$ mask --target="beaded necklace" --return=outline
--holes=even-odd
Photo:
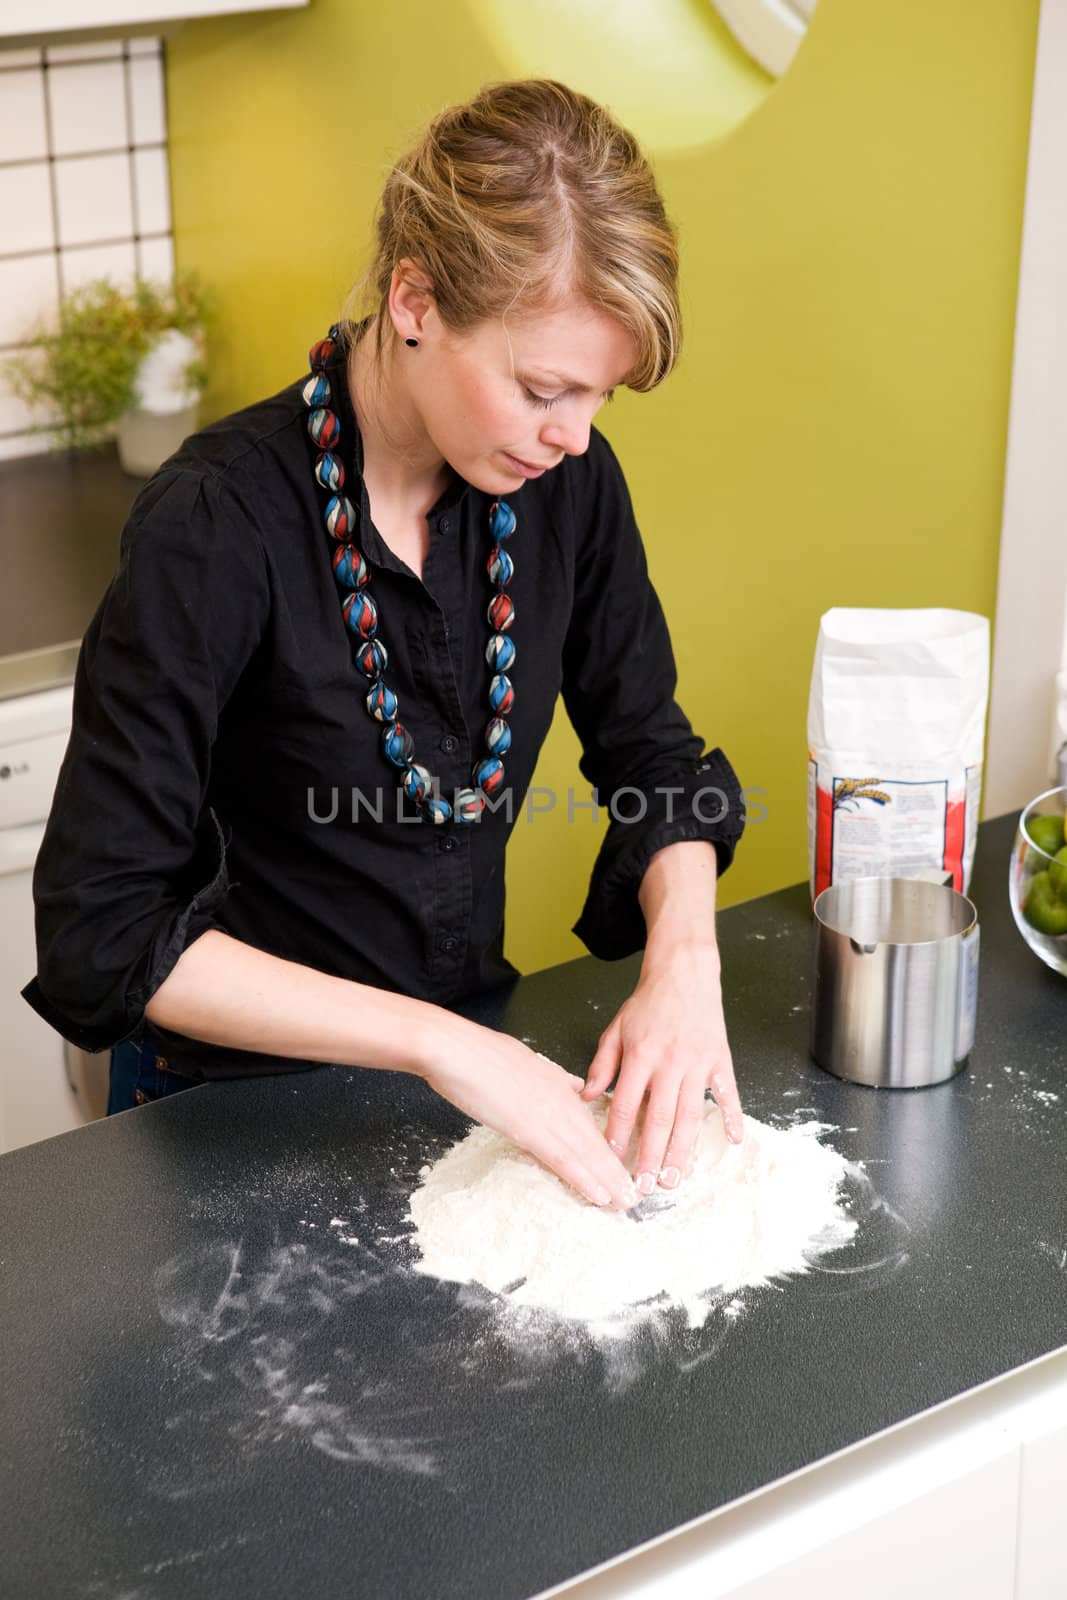
[[[322,516],[332,543],[331,564],[341,595],[342,616],[355,641],[354,663],[370,684],[365,703],[369,715],[382,725],[382,753],[401,772],[400,789],[415,805],[422,820],[435,824],[475,822],[481,816],[487,798],[499,793],[504,781],[503,757],[511,746],[511,730],[507,718],[514,705],[514,689],[507,674],[516,657],[515,644],[508,634],[514,619],[514,605],[506,590],[514,573],[513,561],[504,545],[516,528],[516,516],[505,501],[494,501],[489,509],[490,554],[486,566],[494,591],[486,613],[491,631],[485,654],[492,674],[487,692],[491,716],[484,731],[485,754],[472,767],[473,787],[457,789],[451,803],[440,794],[438,779],[414,759],[414,740],[399,720],[398,698],[384,680],[389,655],[378,633],[379,613],[368,587],[370,574],[362,552],[349,538],[356,526],[356,512],[343,491],[346,471],[336,450],[342,433],[326,365],[340,352],[338,323],[309,351],[310,376],[303,389],[309,435],[318,452],[314,468],[315,479],[328,496]]]

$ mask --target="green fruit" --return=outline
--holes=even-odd
[[[1067,901],[1060,899],[1053,889],[1048,870],[1036,874],[1030,883],[1023,906],[1023,914],[1030,925],[1040,932],[1052,936],[1067,935]]]
[[[1067,843],[1064,820],[1060,817],[1043,815],[1030,818],[1026,825],[1026,831],[1032,843],[1051,857]]]
[[[1063,900],[1067,900],[1067,844],[1056,852],[1053,859],[1053,863],[1048,870],[1050,885],[1055,894]]]

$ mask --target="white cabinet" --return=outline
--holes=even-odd
[[[63,1041],[21,997],[21,988],[32,978],[36,965],[31,875],[71,727],[72,690],[69,684],[25,693],[4,693],[30,680],[34,667],[46,670],[48,661],[62,662],[66,654],[40,651],[0,663],[0,976],[0,1026],[5,1052],[4,1070],[0,1074],[0,1153],[83,1126],[87,1116],[67,1077]]]
[[[887,1513],[786,1564],[770,1574],[730,1591],[730,1600],[825,1600],[829,1597],[853,1595],[871,1600],[946,1600],[946,1596],[966,1596],[968,1600],[1017,1600],[1014,1586],[1018,1484],[1017,1453],[1011,1453]],[[1034,1589],[1034,1600],[1063,1591]]]
[[[305,6],[309,0],[95,0],[91,7],[82,0],[0,0],[0,50],[48,44],[61,44],[119,34],[132,36],[142,32],[163,33],[185,20],[236,13],[287,9]]]
[[[1067,1419],[1054,1413],[1045,1419],[1050,1423],[1048,1431],[1027,1439],[1022,1445],[1017,1587],[1014,1600],[1046,1600],[1067,1595],[1067,1533],[1064,1528],[1063,1488],[1067,1481]]]

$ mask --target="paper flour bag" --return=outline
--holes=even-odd
[[[920,869],[939,868],[952,873],[955,889],[967,891],[975,849],[989,675],[989,623],[982,615],[946,609],[834,609],[822,616],[811,683],[807,731],[809,751],[808,830],[812,896],[836,881],[863,876],[903,876]]]

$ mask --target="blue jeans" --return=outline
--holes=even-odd
[[[165,1058],[157,1054],[152,1047],[140,1040],[131,1040],[113,1047],[110,1057],[108,1116],[195,1086],[194,1080],[176,1073],[170,1068]]]

